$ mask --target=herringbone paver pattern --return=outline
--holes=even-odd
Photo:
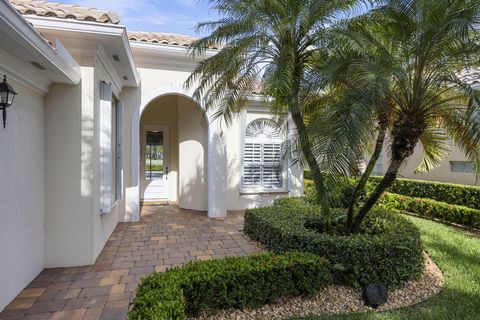
[[[209,219],[206,213],[181,209],[174,206],[144,206],[142,210],[142,220],[137,223],[119,223],[93,266],[50,269],[43,270],[7,307],[0,315],[0,319],[93,320],[104,319],[108,320],[125,319],[136,288],[141,277],[154,271],[162,272],[170,267],[180,265],[193,260],[203,260],[255,253],[261,250],[243,236],[243,212],[229,212],[226,219]]]

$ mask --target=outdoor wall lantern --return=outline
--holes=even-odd
[[[2,109],[3,117],[3,127],[5,128],[6,126],[7,108],[11,106],[15,97],[17,94],[11,86],[7,83],[6,79],[6,75],[4,75],[3,82],[0,83],[0,108]]]

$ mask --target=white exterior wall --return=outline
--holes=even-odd
[[[91,66],[81,66],[82,80],[79,86],[53,85],[46,99],[46,181],[45,185],[46,195],[46,242],[45,267],[65,267],[93,264],[120,219],[124,219],[125,203],[123,198],[116,202],[110,213],[100,215],[100,174],[99,150],[100,128],[99,118],[100,98],[100,81],[113,82],[98,55],[96,55]],[[88,64],[88,59],[82,60]]]
[[[398,177],[404,178],[452,183],[471,185],[477,185],[480,183],[475,179],[475,174],[469,173],[464,173],[452,172],[450,166],[450,161],[469,161],[461,150],[457,147],[454,144],[450,153],[445,158],[438,167],[428,172],[422,173],[415,173],[415,171],[422,159],[423,153],[423,146],[419,142],[416,147],[413,155],[406,159],[399,171]],[[387,170],[390,159],[389,158],[389,153],[390,151],[388,145],[386,144],[382,153],[381,158],[377,163],[383,162],[384,163],[380,166],[384,174]]]
[[[46,199],[46,246],[45,267],[54,267],[87,265],[94,262],[92,217],[94,209],[95,186],[94,179],[94,163],[96,159],[94,141],[94,90],[94,67],[82,67],[82,82],[79,86],[59,85],[53,85],[46,99],[46,181],[45,185]]]
[[[450,161],[468,161],[463,152],[458,147],[454,146],[449,154],[442,162],[440,166],[429,172],[415,174],[414,172],[422,160],[423,148],[420,142],[416,147],[413,155],[407,159],[406,163],[400,168],[400,176],[407,178],[445,182],[472,185],[477,185],[478,183],[475,178],[475,174],[469,173],[464,173],[452,172],[450,166]],[[383,163],[388,163],[388,158],[387,160]]]
[[[0,128],[0,166],[1,170],[0,197],[0,261],[0,312],[44,267],[44,176],[45,160],[44,137],[44,100],[42,96],[12,80],[7,80],[18,93],[12,106],[8,108],[6,129]]]
[[[202,114],[201,110],[191,101],[184,98],[179,98],[178,103],[178,128],[179,150],[179,195],[178,200],[179,207],[188,209],[206,211],[207,209],[207,196],[208,192],[207,177],[208,140],[207,135],[208,129],[206,120]]]

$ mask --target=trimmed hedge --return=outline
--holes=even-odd
[[[256,307],[277,301],[281,297],[287,295],[291,296],[310,295],[318,292],[332,282],[332,278],[326,259],[316,255],[302,252],[290,252],[283,255],[278,255],[271,253],[264,253],[247,257],[231,257],[220,260],[216,260],[192,262],[182,267],[171,269],[163,273],[154,273],[142,279],[137,290],[132,309],[129,313],[129,319],[136,320],[185,319],[187,315],[197,315],[201,312],[217,309]]]
[[[480,188],[471,186],[459,185],[436,182],[432,182],[403,179],[397,179],[389,190],[379,201],[379,203],[393,209],[410,212],[423,217],[440,219],[448,222],[460,224],[472,228],[480,228],[480,210],[476,209],[480,207]],[[349,187],[347,182],[343,187],[338,189],[334,195],[332,206],[339,207],[347,207],[353,184]],[[312,180],[305,180],[304,194],[309,203],[316,203],[316,193]],[[371,192],[382,177],[371,177],[367,186],[367,191]],[[454,203],[468,203],[470,207],[463,205],[458,205]],[[442,196],[446,196],[446,201],[443,200]],[[478,196],[479,202],[475,202]],[[458,195],[458,199],[454,198]]]
[[[455,223],[474,228],[480,228],[480,210],[469,208],[464,206],[454,205],[429,199],[412,197],[390,193],[385,193],[380,200],[379,203],[388,208],[409,212],[427,218],[433,218]]]
[[[400,215],[392,214],[385,209],[378,208],[367,217],[361,226],[361,230],[359,234],[345,236],[318,232],[318,226],[322,225],[322,217],[318,206],[310,204],[301,198],[287,198],[278,200],[270,207],[246,210],[244,232],[253,239],[264,244],[270,250],[279,253],[295,250],[311,252],[326,257],[334,267],[334,276],[336,282],[358,287],[373,283],[382,283],[392,286],[397,286],[409,280],[416,278],[422,273],[424,260],[422,253],[422,246],[418,229],[411,223]],[[333,210],[333,214],[340,226],[345,219],[345,210]]]
[[[389,188],[389,192],[403,195],[411,197],[427,198],[455,205],[459,205],[475,209],[480,209],[480,187],[447,183],[426,181],[409,179],[396,179],[393,185]],[[368,181],[373,185],[380,183],[381,177],[372,177]]]

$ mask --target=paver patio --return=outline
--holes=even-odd
[[[141,221],[136,223],[119,223],[93,266],[45,269],[12,301],[0,315],[0,319],[87,320],[104,319],[113,320],[126,318],[129,305],[133,299],[135,290],[140,279],[145,275],[155,271],[163,271],[172,266],[181,265],[192,260],[203,260],[228,256],[252,254],[261,251],[256,245],[243,236],[243,212],[229,212],[226,219],[208,219],[206,213],[202,212],[180,209],[174,206],[143,206]]]

